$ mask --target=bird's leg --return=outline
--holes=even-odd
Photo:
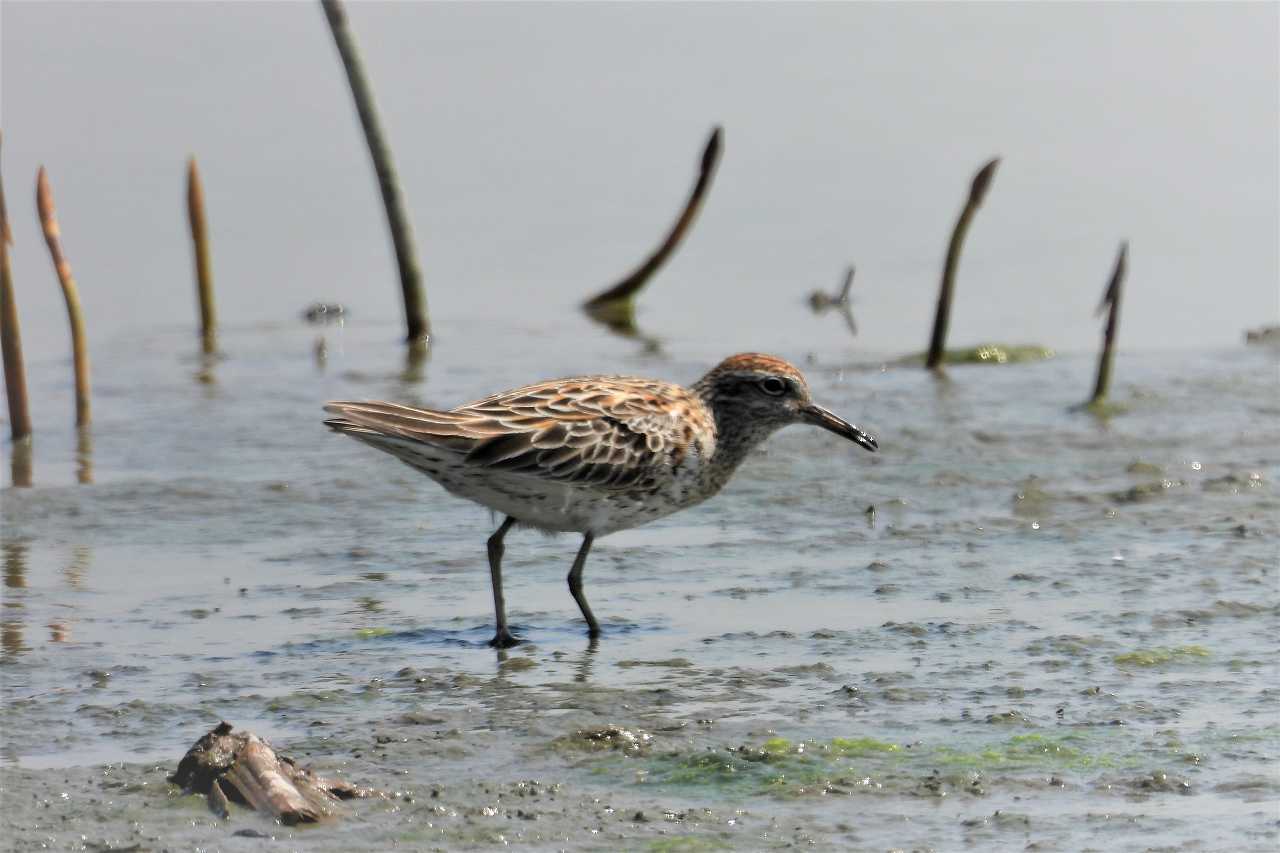
[[[582,581],[582,576],[587,556],[595,537],[590,533],[585,533],[583,541],[567,578],[569,589],[588,625],[588,635],[593,638],[601,635],[600,627],[593,614],[583,592]]]
[[[507,517],[487,541],[487,546],[496,616],[496,633],[489,645],[496,648],[507,648],[517,645],[520,641],[509,632],[507,625],[503,592],[502,587],[501,563],[504,552],[503,540],[508,530],[515,524],[514,517]]]

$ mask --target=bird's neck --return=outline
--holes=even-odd
[[[715,424],[715,445],[705,476],[717,491],[728,481],[739,466],[756,446],[765,440],[779,425],[767,423],[751,417],[744,417],[742,412],[733,410],[722,403],[718,406],[716,399],[699,394]]]

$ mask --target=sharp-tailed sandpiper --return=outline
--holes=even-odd
[[[783,426],[800,422],[822,427],[871,451],[878,449],[875,438],[812,401],[806,380],[795,366],[773,356],[750,353],[728,357],[689,388],[666,382],[630,376],[587,376],[547,381],[504,392],[446,411],[419,409],[386,402],[330,402],[325,410],[337,416],[325,421],[328,426],[393,455],[434,479],[450,492],[506,516],[487,542],[496,617],[496,632],[491,644],[502,649],[520,642],[508,629],[502,588],[501,565],[504,536],[516,523],[550,532],[578,532],[584,537],[568,576],[568,586],[594,638],[601,630],[583,593],[582,578],[588,552],[597,537],[646,523],[708,499],[721,489],[752,448]]]

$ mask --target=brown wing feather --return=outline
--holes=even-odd
[[[466,464],[528,474],[555,481],[619,489],[633,484],[659,468],[677,463],[684,457],[687,433],[676,426],[680,415],[699,402],[685,389],[665,383],[614,377],[584,377],[518,388],[447,411],[424,410],[384,402],[332,402],[325,409],[341,417],[325,421],[334,429],[357,436],[374,434],[406,439],[460,452]]]

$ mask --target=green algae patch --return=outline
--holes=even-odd
[[[937,763],[947,766],[977,769],[1046,769],[1081,770],[1118,767],[1126,763],[1117,756],[1105,753],[1092,754],[1079,747],[1079,739],[1071,737],[1056,737],[1038,734],[1014,735],[1002,743],[992,744],[980,750],[964,751],[948,747],[940,747],[933,753]]]
[[[1114,656],[1114,663],[1121,667],[1154,667],[1203,659],[1211,656],[1210,650],[1195,644],[1173,647],[1159,647],[1136,650]]]
[[[785,800],[833,794],[894,791],[933,795],[945,789],[974,793],[986,788],[990,774],[1041,776],[1069,772],[1086,773],[1134,767],[1146,759],[1132,753],[1133,741],[1121,731],[1056,734],[1026,733],[964,745],[899,744],[870,737],[854,737],[807,741],[775,736],[754,744],[727,745],[695,752],[655,750],[628,761],[626,770],[619,761],[602,768],[602,774],[635,779],[637,770],[649,789],[695,789],[702,795],[729,797],[765,797]]]
[[[385,627],[371,627],[359,629],[355,632],[358,639],[373,639],[390,635],[394,633],[393,629]]]
[[[996,365],[1038,362],[1054,358],[1057,354],[1052,348],[1033,344],[1014,345],[993,343],[987,343],[972,347],[944,350],[943,363],[947,365]],[[917,353],[897,359],[893,364],[905,366],[924,365],[926,358],[926,353]]]
[[[791,752],[793,748],[792,744],[788,739],[780,737],[775,737],[767,740],[761,745],[761,751],[768,756],[778,756],[787,754]]]
[[[851,759],[864,759],[870,766],[888,760],[896,766],[905,754],[898,745],[870,738],[835,738],[828,742],[793,741],[776,735],[758,745],[744,744],[689,754],[667,753],[652,756],[646,771],[647,781],[652,784],[709,789],[725,794],[792,797],[825,791],[833,786],[848,788],[856,784],[844,778],[852,773]]]
[[[650,779],[665,785],[720,789],[731,788],[746,788],[757,790],[767,782],[752,768],[755,763],[731,753],[717,750],[682,756],[675,754],[664,756],[649,767]]]
[[[837,738],[831,740],[829,749],[833,754],[843,757],[860,757],[864,756],[899,752],[901,747],[896,744],[865,737],[859,738]]]

